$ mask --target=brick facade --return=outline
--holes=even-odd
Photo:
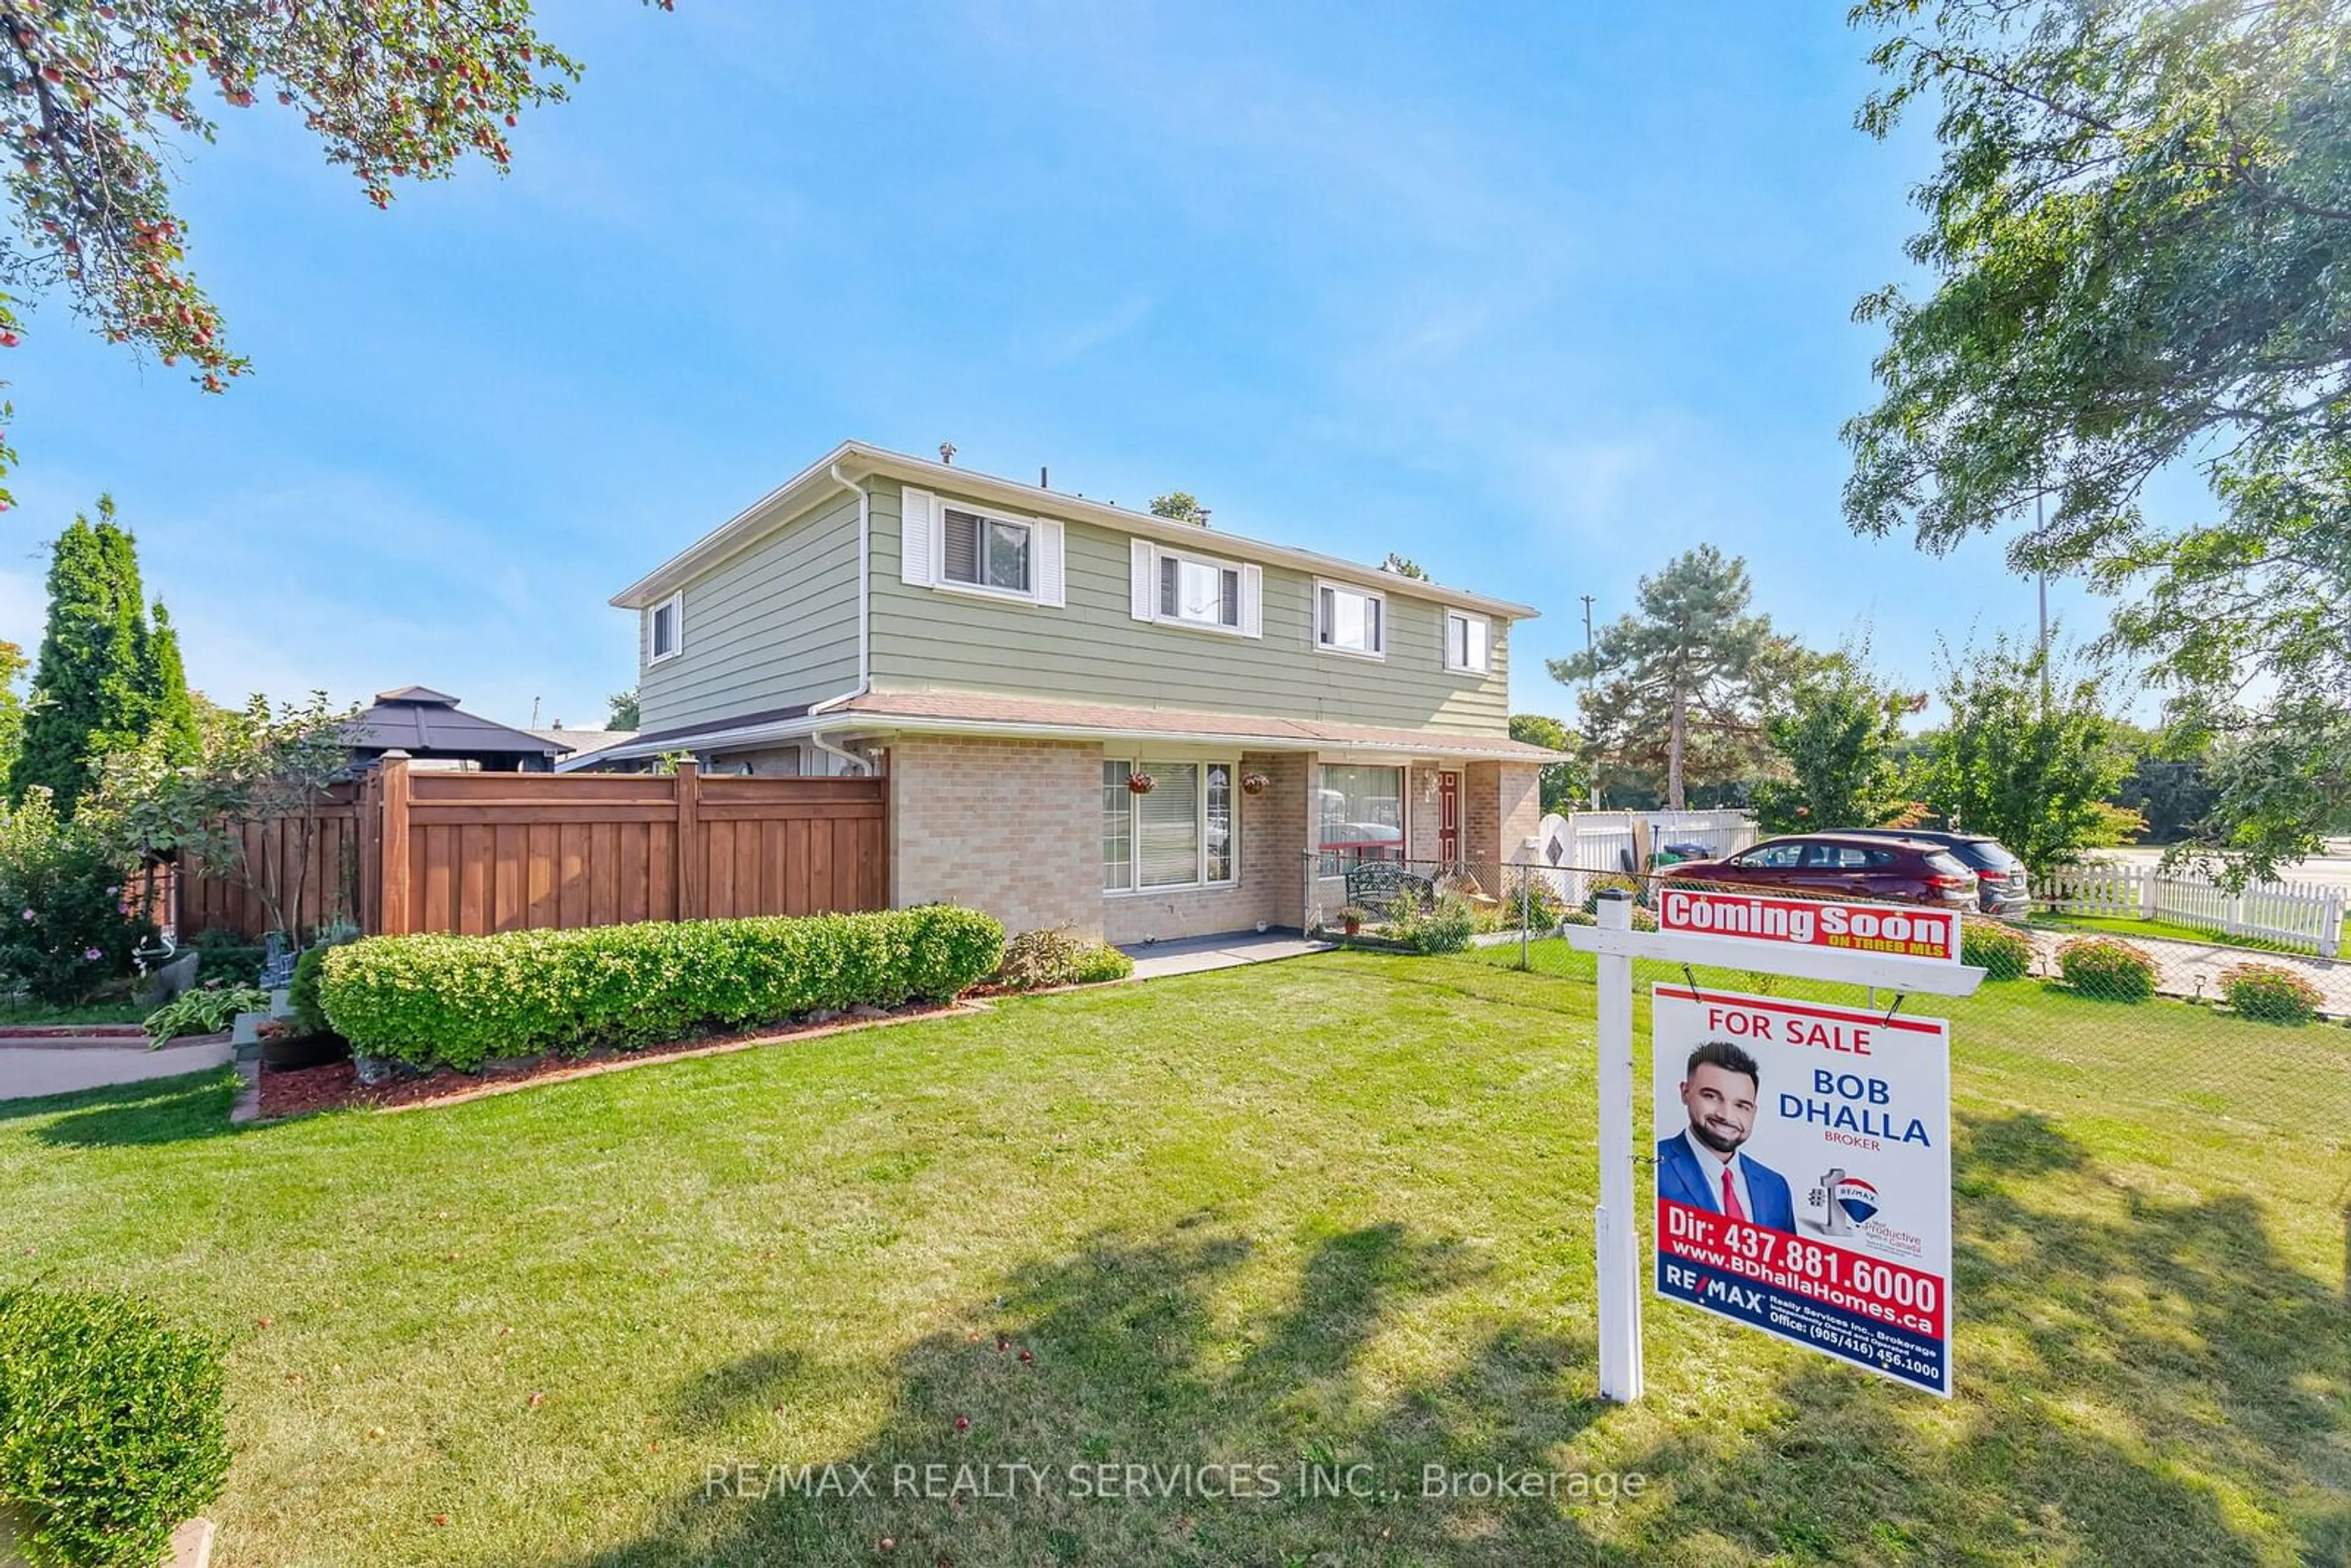
[[[900,737],[890,747],[893,905],[944,901],[983,910],[1002,921],[1010,934],[1042,927],[1064,927],[1089,940],[1102,936],[1103,904],[1100,890],[1102,747],[1072,742]]]
[[[1526,840],[1535,835],[1541,822],[1539,768],[1533,764],[1470,761],[1464,768],[1462,819],[1465,860],[1505,866],[1516,861]]]

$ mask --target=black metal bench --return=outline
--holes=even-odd
[[[1420,908],[1431,907],[1437,899],[1434,880],[1408,870],[1403,862],[1393,861],[1365,861],[1349,869],[1345,875],[1346,903],[1376,917],[1389,910],[1400,896],[1410,896]]]

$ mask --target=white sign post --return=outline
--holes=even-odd
[[[1634,931],[1631,895],[1618,889],[1599,895],[1594,926],[1567,926],[1563,934],[1573,947],[1596,955],[1600,1200],[1595,1214],[1602,1396],[1626,1404],[1641,1396],[1643,1378],[1639,1325],[1641,1288],[1635,1166],[1632,961],[1641,957],[1686,967],[1704,965],[1926,994],[1965,996],[1977,989],[1984,971],[1959,964],[1959,916],[1954,912],[1886,905],[1808,902],[1671,888],[1665,930]]]

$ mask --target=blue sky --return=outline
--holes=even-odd
[[[1002,5],[838,7],[684,0],[674,16],[610,0],[543,6],[548,30],[589,66],[573,102],[525,120],[509,179],[477,169],[374,211],[272,105],[227,115],[219,144],[193,150],[181,175],[198,268],[257,372],[214,399],[89,337],[51,304],[11,359],[20,508],[0,519],[0,637],[37,642],[47,539],[101,490],[111,491],[183,632],[192,681],[218,696],[434,685],[494,717],[590,723],[634,675],[634,622],[606,597],[847,435],[925,454],[952,440],[963,465],[1138,506],[1161,489],[1193,489],[1231,529],[1371,560],[1400,549],[1438,578],[1540,605],[1514,642],[1514,707],[1572,714],[1541,661],[1581,645],[1583,594],[1605,620],[1629,608],[1638,576],[1700,540],[1748,558],[1761,610],[1822,644],[1867,632],[1881,664],[1926,685],[1936,642],[2031,628],[2034,596],[1984,540],[1943,559],[1850,536],[1839,517],[1840,422],[1868,401],[1873,333],[1848,321],[1856,296],[1903,273],[1908,192],[1933,151],[1919,132],[1881,146],[1850,128],[1871,77],[1843,7],[1506,7]],[[2061,584],[2057,610],[2087,631],[2101,612]]]

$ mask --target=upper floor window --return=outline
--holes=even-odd
[[[971,502],[946,499],[910,486],[901,492],[901,577],[907,584],[969,592],[1057,608],[1065,605],[1064,528],[1059,520],[998,512]]]
[[[681,649],[683,602],[683,596],[681,591],[653,608],[649,613],[648,663],[657,663],[675,655]]]
[[[1450,671],[1484,674],[1490,670],[1490,624],[1485,617],[1458,611],[1447,611],[1445,618],[1445,667]]]
[[[1132,539],[1134,575],[1133,613],[1135,620],[1230,632],[1253,638],[1261,634],[1262,568],[1160,547],[1144,538]]]
[[[1317,584],[1316,640],[1319,648],[1372,657],[1384,656],[1384,597],[1379,592],[1329,583]]]
[[[1023,594],[1031,592],[1032,529],[1027,523],[987,517],[950,505],[942,507],[943,577],[948,581]]]

